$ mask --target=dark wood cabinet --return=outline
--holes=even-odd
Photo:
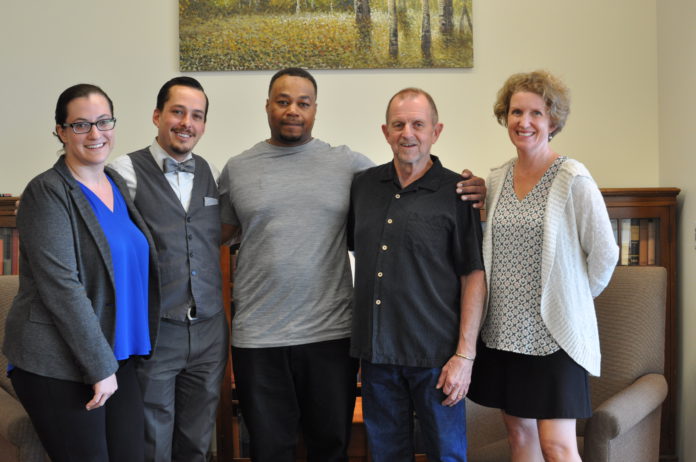
[[[603,188],[602,192],[611,218],[620,224],[622,220],[649,220],[655,223],[655,265],[665,267],[668,274],[668,282],[666,306],[665,358],[664,373],[669,386],[668,395],[663,405],[660,450],[661,460],[670,461],[677,461],[676,450],[677,394],[678,374],[678,332],[676,328],[677,290],[677,199],[680,189],[676,188]]]

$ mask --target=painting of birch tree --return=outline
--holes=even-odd
[[[472,0],[179,0],[180,70],[185,71],[274,70],[291,66],[313,69],[424,68],[464,68],[473,66]]]

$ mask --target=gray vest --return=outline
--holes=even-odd
[[[137,181],[137,193],[134,202],[149,227],[157,249],[160,272],[161,290],[161,317],[181,321],[186,320],[189,307],[195,306],[197,318],[203,319],[212,317],[223,309],[220,266],[219,262],[220,224],[217,186],[207,163],[202,157],[194,155],[195,161],[194,179],[189,210],[185,211],[162,171],[147,148],[130,154]],[[215,202],[206,207],[205,202]]]

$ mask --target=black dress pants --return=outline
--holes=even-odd
[[[358,361],[349,356],[349,338],[294,346],[270,348],[232,348],[235,378],[242,414],[250,434],[251,454],[253,462],[294,462],[298,435],[300,428],[307,448],[308,462],[343,462],[348,460],[347,454],[356,392]]]
[[[142,396],[133,365],[133,360],[127,360],[116,373],[118,388],[102,407],[89,411],[84,407],[93,397],[92,385],[41,376],[16,368],[11,371],[10,378],[20,401],[26,410],[41,441],[52,462],[144,462],[144,432]]]

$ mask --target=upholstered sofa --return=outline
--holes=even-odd
[[[30,419],[17,399],[9,379],[6,374],[7,366],[7,359],[0,353],[0,462],[44,462],[48,460],[41,444],[31,424]],[[4,342],[5,322],[6,317],[18,288],[18,276],[0,276],[0,345]]]

